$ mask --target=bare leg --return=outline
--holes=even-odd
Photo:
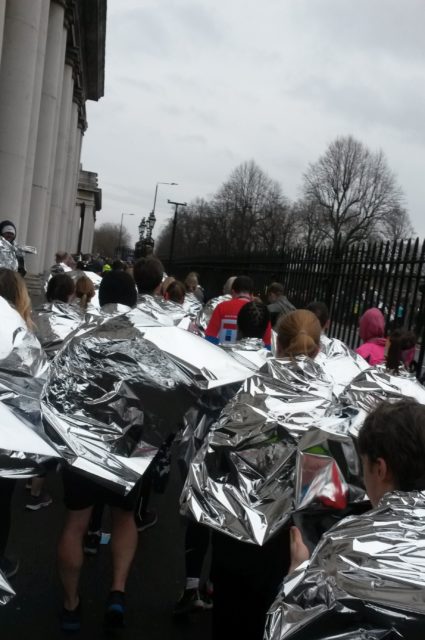
[[[84,558],[83,551],[83,538],[88,526],[92,510],[92,506],[82,510],[74,511],[68,510],[65,523],[58,545],[58,565],[60,577],[64,588],[64,607],[72,612],[79,604],[78,588],[80,573]]]
[[[117,508],[112,508],[112,526],[111,547],[113,567],[113,579],[111,591],[118,591],[125,592],[125,588],[128,575],[137,547],[138,535],[133,511],[127,511]]]

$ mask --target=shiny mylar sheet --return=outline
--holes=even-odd
[[[211,319],[214,310],[219,303],[226,301],[231,300],[231,295],[225,295],[210,299],[199,311],[197,318],[197,323],[200,328],[205,331]]]
[[[36,334],[42,346],[50,358],[53,357],[61,347],[65,339],[83,324],[84,320],[84,314],[80,307],[75,304],[60,302],[56,301],[51,303],[45,303],[34,309],[33,316],[36,329]]]
[[[70,465],[127,493],[149,465],[161,444],[169,434],[177,431],[187,410],[196,405],[204,392],[244,380],[251,372],[205,340],[173,326],[163,327],[150,315],[137,308],[123,314],[93,318],[89,324],[80,328],[63,347],[52,362],[42,398],[43,415],[54,431],[49,433],[57,448]]]
[[[9,269],[14,271],[18,271],[18,264],[16,248],[13,244],[9,243],[6,239],[0,236],[0,267]]]
[[[334,403],[333,384],[315,362],[305,357],[294,359],[268,359],[261,372],[247,379],[236,395],[226,406],[191,463],[181,499],[182,513],[191,515],[198,521],[242,541],[262,545],[279,529],[288,522],[293,513],[311,508],[345,509],[351,497],[362,498],[363,492],[354,488],[360,484],[360,468],[350,429],[358,414],[356,409],[344,408]]]
[[[300,640],[306,638],[313,640],[403,638],[407,640],[420,640],[424,637],[425,619],[425,494],[420,492],[405,493],[396,492],[385,495],[378,508],[361,515],[344,519],[323,535],[307,566],[303,565],[286,579],[269,613],[264,640]]]

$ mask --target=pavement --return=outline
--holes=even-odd
[[[156,525],[140,534],[137,555],[128,581],[127,596],[127,627],[113,634],[112,638],[146,640],[210,640],[211,613],[207,612],[197,613],[178,622],[172,616],[173,606],[184,587],[184,522],[178,512],[178,499],[181,487],[178,473],[174,464],[166,492],[162,495],[153,494],[149,508],[157,509],[158,521]],[[54,472],[48,475],[47,487],[54,500],[51,506],[37,512],[25,511],[25,481],[20,481],[15,491],[13,509],[13,522],[8,551],[20,560],[20,571],[11,582],[18,595],[8,604],[0,608],[0,636],[2,640],[55,640],[70,637],[59,630],[59,612],[61,608],[61,590],[56,567],[56,546],[64,515],[60,476]],[[111,559],[109,546],[101,546],[99,556],[85,559],[80,588],[83,616],[81,631],[71,637],[87,640],[112,637],[102,629],[105,600],[107,596],[111,577]],[[103,529],[110,531],[107,517]]]

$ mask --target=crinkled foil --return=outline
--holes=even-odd
[[[9,269],[14,271],[18,271],[18,262],[17,258],[16,247],[0,235],[0,267]]]
[[[42,428],[39,401],[43,383],[47,374],[48,361],[38,341],[33,334],[28,331],[21,317],[4,299],[0,297],[0,425],[0,477],[28,477],[41,473],[43,464],[47,459],[59,456],[46,439]]]
[[[214,310],[219,303],[226,301],[231,300],[231,295],[223,295],[210,300],[202,307],[198,313],[197,319],[197,323],[199,327],[205,331],[211,319]]]
[[[148,326],[159,324],[150,316],[137,308],[128,313],[104,318],[98,317],[87,328],[81,328],[65,345],[52,362],[42,398],[43,415],[51,427],[49,434],[58,449],[70,465],[126,492],[131,489],[150,463],[164,439],[178,429],[187,410],[196,405],[204,391],[245,379],[251,372],[236,363],[218,348],[195,336],[175,327]]]
[[[183,305],[183,307],[186,312],[191,318],[191,319],[195,321],[202,309],[203,305],[193,293],[186,293]]]
[[[424,637],[425,617],[425,494],[420,492],[405,493],[395,492],[384,496],[379,507],[360,516],[346,518],[324,534],[307,567],[303,567],[287,578],[269,613],[265,636],[266,640],[304,639],[327,640],[338,638],[402,638],[410,640],[420,640]]]
[[[333,381],[334,385],[333,392],[337,398],[348,384],[357,376],[362,372],[369,368],[368,364],[362,357],[351,350],[342,342],[335,338],[331,339],[323,335],[321,338],[321,350],[315,359],[329,378]]]
[[[389,372],[382,366],[372,368],[368,368],[352,380],[341,395],[340,399],[343,403],[352,405],[360,408],[368,412],[375,408],[378,403],[384,401],[394,402],[406,397],[416,399],[420,404],[425,404],[425,388],[414,376],[406,371],[402,371],[399,375],[394,375]]]
[[[262,339],[254,338],[245,338],[231,344],[222,344],[219,346],[236,359],[239,362],[255,371],[263,367],[267,358],[271,356],[271,352],[265,348]]]
[[[198,521],[240,540],[262,545],[279,529],[288,522],[294,512],[308,508],[345,509],[350,498],[350,483],[359,484],[360,468],[350,428],[357,415],[356,409],[345,409],[333,404],[332,383],[316,363],[307,358],[301,357],[294,360],[268,360],[260,373],[247,379],[233,399],[228,403],[192,462],[181,498],[182,513],[191,515]],[[364,491],[351,492],[361,497]]]
[[[4,575],[0,572],[0,606],[6,604],[14,597],[15,593],[14,591],[7,581]]]
[[[175,326],[186,314],[180,305],[167,301],[158,296],[144,295],[139,295],[137,301],[137,308],[144,313],[150,316],[160,324],[164,326]]]
[[[52,358],[61,347],[65,339],[73,332],[83,324],[84,320],[84,314],[79,306],[70,303],[56,302],[46,303],[36,308],[33,313],[34,322],[36,327],[36,334],[47,354]]]

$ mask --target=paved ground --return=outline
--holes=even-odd
[[[160,496],[153,494],[152,505],[158,510],[159,520],[154,527],[140,534],[138,551],[128,586],[128,621],[126,629],[113,636],[118,638],[148,640],[194,640],[199,638],[210,640],[210,613],[202,613],[177,624],[172,616],[173,605],[183,584],[183,543],[184,525],[178,513],[177,501],[179,493],[178,475],[174,472],[165,494]],[[29,512],[24,509],[24,483],[20,482],[14,497],[14,519],[9,549],[21,560],[21,570],[12,583],[18,596],[5,607],[0,607],[0,637],[4,640],[53,640],[66,637],[60,632],[58,624],[58,612],[61,606],[60,589],[56,570],[55,549],[63,513],[61,501],[61,483],[54,473],[48,478],[49,489],[54,498],[54,505],[39,512]],[[110,555],[108,546],[103,546],[99,557],[86,559],[81,585],[81,594],[83,606],[83,628],[76,638],[95,640],[105,636],[102,627],[104,601],[107,595],[110,576]]]

